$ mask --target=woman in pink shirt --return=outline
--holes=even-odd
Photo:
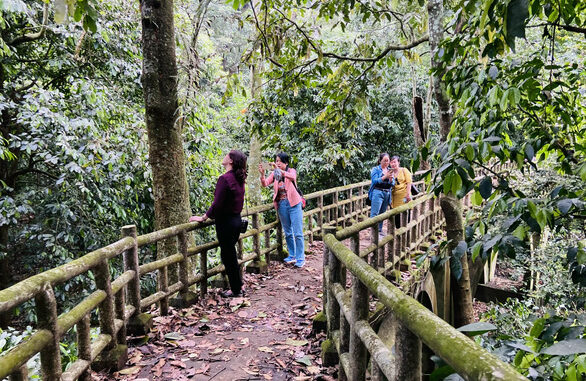
[[[305,262],[303,226],[303,221],[302,200],[296,188],[296,181],[297,175],[296,170],[288,167],[290,156],[283,152],[276,155],[275,162],[270,164],[273,168],[273,172],[265,180],[265,171],[261,165],[259,165],[260,179],[263,187],[272,184],[274,189],[273,201],[283,228],[285,235],[288,252],[288,256],[283,260],[287,263],[295,263],[296,267],[300,268],[304,266]]]

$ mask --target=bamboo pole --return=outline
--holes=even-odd
[[[129,237],[133,239],[134,243],[130,249],[124,251],[123,255],[124,267],[125,271],[134,271],[135,273],[133,278],[127,286],[129,304],[135,308],[134,316],[140,315],[140,276],[138,255],[137,234],[136,225],[127,225],[121,228],[121,237]]]
[[[44,347],[40,352],[41,358],[41,367],[42,379],[50,381],[54,380],[56,381],[60,379],[62,370],[61,367],[61,361],[60,346],[59,342],[61,334],[59,331],[57,323],[57,305],[53,289],[49,284],[47,284],[35,298],[36,310],[38,329],[44,329],[50,331],[52,335],[52,339],[49,344]]]
[[[100,304],[99,310],[100,330],[102,334],[110,335],[112,339],[107,346],[106,349],[111,349],[115,347],[117,343],[115,332],[115,326],[114,322],[115,318],[114,301],[111,286],[109,266],[107,259],[105,259],[95,268],[95,279],[97,288],[105,292],[107,297]]]
[[[78,348],[77,350],[79,359],[87,361],[91,363],[91,345],[90,322],[90,317],[87,313],[77,324],[77,342]],[[88,369],[82,373],[78,379],[81,381],[91,381],[92,377],[89,369]]]

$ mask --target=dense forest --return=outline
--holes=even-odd
[[[314,1],[118,0],[0,0],[0,289],[118,240],[121,226],[135,223],[140,234],[180,223],[209,207],[222,158],[232,148],[249,154],[249,197],[253,204],[270,202],[270,192],[259,189],[256,166],[282,151],[290,154],[304,193],[366,180],[381,151],[401,156],[402,166],[418,171],[441,200],[450,230],[431,264],[450,261],[458,301],[456,326],[474,322],[469,284],[474,263],[498,255],[503,267],[528,280],[524,298],[490,306],[479,319],[493,322],[499,330],[478,340],[532,379],[581,380],[586,374],[585,318],[586,246],[586,5],[582,0],[545,1],[533,0],[398,1],[338,0]],[[461,217],[459,200],[471,191],[480,212]],[[5,329],[13,319],[24,329],[30,317],[25,307],[0,321]],[[9,347],[11,335],[21,335],[21,330],[0,330],[0,353]],[[173,249],[159,245],[144,255],[163,256]],[[475,178],[475,169],[483,169],[494,176]],[[80,277],[72,287],[82,290],[87,279]],[[510,165],[505,173],[493,169],[497,163]],[[65,292],[55,296],[66,303]]]

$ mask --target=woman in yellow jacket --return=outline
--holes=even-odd
[[[396,208],[412,200],[411,193],[412,175],[408,169],[400,166],[400,156],[392,156],[390,163],[391,173],[395,180],[395,185],[392,190],[392,196],[391,207]],[[401,227],[400,215],[395,215],[395,225],[397,229]],[[408,222],[411,214],[407,211],[407,220]]]

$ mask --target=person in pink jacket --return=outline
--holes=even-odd
[[[283,260],[287,263],[295,263],[296,267],[300,268],[304,266],[305,262],[303,227],[302,199],[297,190],[296,184],[297,176],[295,169],[288,167],[290,159],[288,154],[281,152],[275,156],[275,162],[271,163],[273,170],[269,177],[265,179],[265,171],[262,165],[259,165],[260,178],[262,186],[268,186],[273,184],[274,191],[273,200],[281,222],[285,235],[288,252],[288,256]]]

